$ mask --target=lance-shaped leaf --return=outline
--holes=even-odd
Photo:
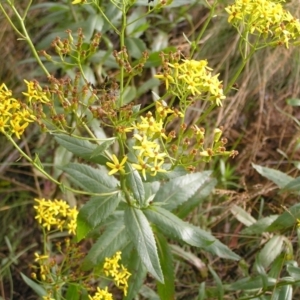
[[[55,139],[58,143],[69,151],[73,153],[77,156],[82,158],[88,161],[97,163],[101,164],[105,164],[108,160],[102,153],[108,146],[112,139],[108,139],[102,147],[98,145],[92,143],[86,140],[82,140],[68,135],[60,134],[55,135]]]
[[[288,211],[283,212],[270,226],[266,228],[266,231],[272,232],[277,231],[284,230],[294,226],[297,222],[297,219],[300,219],[300,203],[297,203],[288,209]]]
[[[127,268],[131,275],[129,278],[127,296],[124,296],[123,300],[130,300],[135,299],[136,296],[140,290],[143,283],[146,277],[147,273],[147,271],[140,258],[135,249],[134,251],[133,249],[126,265]]]
[[[90,159],[93,159],[95,157],[99,157],[99,155],[109,148],[115,141],[114,139],[110,139],[105,141],[104,141],[99,145],[97,145],[90,157]]]
[[[126,181],[127,185],[132,192],[135,199],[141,207],[142,206],[143,206],[145,199],[145,191],[144,187],[143,182],[140,175],[137,170],[136,170],[128,163],[126,163],[125,168],[127,174],[126,177]]]
[[[258,255],[258,258],[262,266],[266,269],[269,267],[280,254],[283,250],[284,242],[284,237],[275,235],[266,243]]]
[[[160,297],[160,299],[175,299],[175,285],[173,257],[172,252],[168,243],[166,239],[161,233],[157,232],[156,232],[155,236],[156,236],[157,245],[159,257],[163,274],[165,281],[164,285],[163,283],[157,282],[157,291]]]
[[[278,283],[276,279],[274,278],[269,277],[266,275],[259,275],[255,277],[247,277],[237,281],[229,285],[224,285],[224,289],[230,291],[234,291],[260,289],[273,287],[277,285]]]
[[[238,260],[241,258],[230,250],[227,246],[223,244],[213,236],[209,233],[193,225],[183,221],[167,210],[161,207],[156,206],[152,206],[148,209],[144,211],[148,219],[157,226],[158,230],[169,236],[173,238],[178,239],[190,245],[194,246],[199,247],[220,257],[229,259]]]
[[[108,223],[105,230],[100,237],[92,247],[89,251],[88,255],[84,258],[82,269],[86,270],[90,269],[95,266],[102,263],[106,257],[112,257],[117,251],[121,251],[130,241],[127,235],[127,231],[125,227],[124,220],[123,216],[120,216],[118,220],[114,220],[114,222]]]
[[[184,203],[179,207],[178,207],[176,215],[180,218],[183,219],[188,216],[190,212],[191,212],[201,203],[206,200],[213,190],[217,183],[217,179],[210,179],[202,186],[200,188],[188,201]]]
[[[179,206],[179,205],[183,203],[193,196],[201,186],[205,184],[205,183],[209,178],[211,171],[204,171],[206,172],[198,173],[188,174],[171,180],[167,183],[161,186],[161,187],[156,194],[153,200],[155,202],[164,202],[164,208],[168,210],[172,210]]]
[[[118,182],[116,178],[107,174],[106,170],[102,169],[96,169],[87,165],[75,163],[70,163],[62,168],[69,176],[72,182],[86,191],[94,193],[105,193],[115,191],[117,187]]]
[[[290,176],[278,170],[273,169],[265,167],[260,166],[252,163],[253,168],[260,174],[273,182],[280,188],[282,189],[283,188],[291,182],[293,181],[293,177]]]
[[[97,226],[115,211],[121,199],[120,193],[107,196],[97,196],[90,199],[80,210],[77,219],[77,240],[79,241],[86,236],[88,232]]]
[[[125,211],[125,224],[128,232],[128,236],[130,237],[139,256],[141,260],[147,269],[155,278],[161,282],[164,282],[164,280],[158,256],[155,239],[150,225],[147,219],[141,210],[133,207],[127,207]]]
[[[44,287],[31,279],[26,276],[25,274],[21,273],[20,273],[22,278],[27,285],[34,290],[34,292],[38,294],[41,298],[42,297],[47,295],[47,292]]]

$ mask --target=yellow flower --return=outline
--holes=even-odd
[[[164,119],[166,118],[168,114],[172,114],[175,112],[167,106],[164,102],[165,101],[156,101],[155,103],[156,109],[156,113],[158,114],[160,118]]]
[[[20,102],[13,98],[11,98],[12,92],[8,89],[4,83],[0,85],[0,131],[8,135],[15,134],[18,140],[24,132],[29,123],[34,121],[36,118],[27,108],[20,104]]]
[[[134,134],[134,138],[138,141],[138,145],[132,147],[133,149],[138,150],[139,150],[139,155],[141,155],[144,153],[145,156],[148,156],[149,153],[152,153],[152,149],[157,147],[157,143],[153,142],[148,140],[146,135],[142,136],[138,134]]]
[[[167,172],[167,170],[161,168],[162,164],[163,166],[164,161],[163,160],[158,163],[157,164],[157,161],[151,169],[151,172],[153,172],[149,175],[153,176],[156,176],[158,172],[162,172],[163,173]]]
[[[43,296],[43,298],[41,299],[46,300],[56,300],[50,296]]]
[[[0,131],[4,132],[5,130],[9,125],[5,123],[7,123],[9,119],[9,117],[4,118],[3,116],[0,116]]]
[[[23,121],[18,117],[20,116],[15,116],[17,117],[10,121],[11,127],[11,132],[15,134],[19,140],[20,138],[20,137],[24,132],[29,123],[27,122],[26,122],[21,125],[20,123]]]
[[[143,176],[144,180],[146,180],[146,172],[149,168],[149,165],[145,162],[144,161],[140,155],[138,157],[138,162],[140,163],[136,164],[134,163],[133,162],[132,167],[135,169],[139,171],[141,171],[141,172]]]
[[[41,261],[45,260],[48,260],[49,259],[49,255],[39,255],[38,253],[34,253],[35,258],[34,261],[37,262],[43,260]]]
[[[105,258],[105,262],[103,268],[104,272],[106,276],[111,276],[114,280],[114,281],[118,288],[122,289],[124,291],[124,295],[127,296],[128,280],[131,275],[131,274],[124,266],[119,264],[119,260],[121,259],[121,252],[119,251],[111,258]]]
[[[169,85],[170,83],[174,83],[174,81],[173,77],[169,74],[165,72],[164,74],[160,74],[154,75],[155,78],[162,79],[165,81],[166,88],[167,90],[169,89]]]
[[[89,295],[89,299],[92,300],[113,300],[112,294],[107,291],[107,286],[104,290],[99,288],[100,287],[97,287],[97,291],[95,295],[93,297]]]
[[[186,59],[180,63],[168,64],[169,69],[166,73],[154,76],[160,79],[165,80],[167,90],[171,84],[175,87],[171,90],[176,96],[181,95],[186,95],[201,96],[201,100],[208,100],[214,103],[219,106],[222,105],[221,100],[225,99],[222,88],[222,82],[218,80],[219,74],[212,76],[212,69],[208,67],[208,62],[205,60],[195,61],[197,60],[190,60]],[[158,113],[162,113],[164,108],[158,105],[157,109]],[[166,112],[162,116],[166,117]]]
[[[235,3],[225,8],[226,11],[229,15],[228,22],[231,23],[239,30],[242,25],[246,32],[262,37],[262,41],[264,44],[279,45],[284,45],[288,48],[290,42],[300,37],[300,22],[287,11],[282,6],[279,2],[285,2],[280,0],[275,0],[271,1],[267,0],[236,0]],[[269,42],[265,40],[269,37]],[[293,42],[296,46],[297,41]]]
[[[107,174],[112,175],[118,172],[124,173],[125,172],[124,168],[124,164],[125,164],[127,160],[127,156],[124,156],[124,157],[120,163],[117,157],[113,154],[111,158],[113,162],[114,163],[108,162],[105,164],[112,169],[112,170]]]
[[[49,231],[54,227],[59,230],[67,229],[69,233],[75,235],[77,226],[77,218],[78,212],[76,207],[72,208],[64,201],[55,199],[54,201],[42,199],[34,199],[38,204],[34,206],[36,213],[35,219],[44,227]]]
[[[76,0],[72,1],[73,6],[74,5],[79,4],[85,4],[86,2],[86,0]]]
[[[37,82],[33,81],[28,82],[27,80],[24,80],[27,86],[27,93],[23,92],[22,94],[28,97],[28,101],[29,103],[30,104],[35,101],[39,101],[43,103],[47,103],[50,102],[50,101],[46,95],[46,93],[42,91],[42,89],[38,84]]]

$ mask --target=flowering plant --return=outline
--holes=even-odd
[[[123,291],[125,299],[133,299],[138,292],[148,272],[157,282],[158,292],[162,299],[174,299],[175,286],[173,262],[169,238],[201,249],[222,258],[236,260],[241,258],[210,233],[181,219],[210,194],[217,182],[211,178],[211,171],[199,171],[198,164],[211,161],[216,156],[236,157],[238,151],[226,149],[227,139],[222,136],[224,128],[214,128],[210,137],[200,124],[211,110],[222,105],[228,93],[247,62],[257,49],[266,45],[297,44],[300,33],[299,22],[284,10],[280,4],[265,0],[265,7],[258,0],[238,1],[225,9],[229,15],[228,21],[237,28],[245,51],[242,64],[225,88],[219,74],[215,74],[207,61],[184,57],[180,51],[162,52],[160,68],[154,76],[157,87],[162,80],[165,87],[165,93],[158,89],[150,104],[142,105],[133,80],[145,70],[149,55],[148,51],[142,51],[136,56],[132,56],[126,45],[126,30],[131,24],[127,18],[129,12],[135,5],[135,1],[110,2],[106,13],[97,1],[73,1],[72,5],[89,5],[95,14],[99,14],[105,19],[107,27],[118,35],[121,44],[112,53],[117,74],[109,78],[108,86],[95,87],[88,77],[85,66],[97,56],[103,33],[95,32],[88,41],[82,29],[78,29],[76,36],[71,30],[66,31],[66,39],[56,38],[52,43],[53,51],[40,51],[39,56],[24,25],[26,15],[20,16],[12,0],[5,0],[21,25],[21,30],[14,28],[23,40],[27,41],[39,65],[47,77],[48,83],[41,84],[36,80],[25,79],[27,91],[23,92],[23,102],[15,99],[5,83],[0,86],[0,130],[28,161],[45,177],[61,188],[64,196],[68,191],[89,200],[83,205],[72,209],[64,202],[56,199],[51,202],[44,199],[36,199],[36,218],[45,230],[67,230],[69,234],[76,234],[76,244],[87,238],[96,239],[86,255],[80,256],[80,270],[97,276],[99,268]],[[54,176],[45,168],[37,155],[34,159],[22,151],[14,137],[20,139],[31,122],[37,123],[42,131],[54,137],[57,144],[68,152],[74,160],[58,167],[68,177],[65,182]],[[48,248],[43,255],[36,254],[36,260],[39,264],[41,281],[48,283],[59,284],[60,293],[55,292],[56,297],[64,297],[62,286],[68,282],[69,286],[66,294],[75,287],[69,268],[66,272],[70,278],[49,279],[53,274],[52,267],[57,266],[55,274],[64,274],[55,263],[51,262]],[[188,110],[199,101],[207,102],[208,108],[195,122],[187,125],[186,118]],[[49,72],[45,64],[46,60],[59,66],[73,69],[72,76],[58,79]],[[88,299],[112,299],[108,289],[97,286],[94,296]],[[111,21],[108,16],[109,8],[119,13],[123,23]],[[162,1],[147,10],[142,17],[146,18],[153,10],[163,8],[168,2]],[[84,291],[89,290],[86,283],[93,278],[88,276],[79,283]],[[6,18],[11,21],[6,8],[0,3],[0,9]],[[121,250],[128,269],[118,262],[121,258]],[[209,8],[214,11],[218,0]],[[75,253],[70,250],[68,260]],[[53,293],[49,293],[43,298],[52,297]],[[134,40],[127,39],[127,45]]]

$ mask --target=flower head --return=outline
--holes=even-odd
[[[223,101],[225,97],[223,93],[222,82],[218,80],[219,74],[212,76],[212,69],[208,67],[208,64],[206,60],[201,60],[199,61],[186,59],[179,63],[168,64],[168,73],[163,75],[155,75],[155,77],[160,79],[165,80],[166,87],[172,91],[177,95],[183,95],[187,96],[190,95],[199,97],[199,99],[208,100],[215,103],[216,105],[221,106]],[[163,110],[160,106],[159,111]],[[172,88],[168,86],[172,86]]]
[[[8,89],[4,83],[0,87],[0,132],[10,135],[14,135],[19,139],[31,121],[32,123],[36,118],[29,110],[25,105],[21,104],[21,102],[12,97],[12,92]]]
[[[121,259],[121,252],[119,251],[111,258],[106,258],[105,261],[103,268],[106,276],[111,276],[114,280],[114,281],[118,288],[119,288],[124,291],[124,295],[127,296],[128,280],[131,275],[128,271],[124,266],[119,264],[119,260]]]
[[[119,161],[115,154],[113,154],[111,158],[113,162],[114,163],[108,162],[105,164],[112,169],[112,170],[107,174],[112,175],[118,172],[125,173],[124,166],[127,160],[127,156],[124,156],[124,157],[120,163]]]
[[[73,1],[72,2],[73,5],[80,4],[84,4],[88,2],[85,0],[75,0]]]
[[[27,86],[27,92],[23,92],[22,94],[26,96],[27,96],[28,99],[27,100],[30,105],[33,102],[39,101],[43,103],[47,103],[50,102],[50,101],[46,95],[46,93],[42,91],[42,89],[36,81],[30,81],[24,80]]]
[[[61,231],[66,228],[71,235],[76,233],[78,211],[77,211],[76,207],[72,208],[64,201],[55,199],[54,201],[42,199],[33,199],[38,203],[33,207],[36,211],[36,215],[35,219],[44,227],[49,231],[50,230],[56,227],[56,228]]]
[[[249,33],[262,37],[264,41],[268,38],[272,45],[285,45],[286,48],[289,48],[289,44],[300,37],[300,24],[299,20],[295,18],[287,11],[283,8],[280,2],[285,2],[281,0],[236,0],[233,4],[225,8],[226,12],[229,14],[228,21],[230,23],[237,28],[241,28],[241,24]]]
[[[112,294],[108,292],[107,287],[105,289],[101,289],[98,287],[97,286],[97,291],[95,295],[93,297],[89,295],[89,299],[92,300],[113,300]]]

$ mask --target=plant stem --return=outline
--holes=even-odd
[[[251,58],[255,52],[256,48],[254,46],[251,51],[249,55],[244,59],[243,59],[238,68],[236,72],[226,87],[226,89],[224,91],[225,96],[230,90],[243,70],[246,64]]]
[[[211,20],[214,14],[216,5],[217,5],[218,1],[215,1],[212,6],[208,17],[203,26],[200,32],[195,41],[193,41],[192,46],[192,48],[190,56],[193,57],[194,53],[197,48],[197,46],[203,35],[207,28],[207,27]]]
[[[24,158],[29,162],[38,170],[48,179],[62,188],[73,192],[79,194],[87,195],[100,196],[108,196],[114,194],[119,193],[119,190],[108,193],[92,193],[74,189],[70,187],[64,185],[60,182],[58,181],[46,172],[41,165],[34,160],[30,157],[21,149],[10,135],[4,132],[3,132],[8,140],[9,140]]]

